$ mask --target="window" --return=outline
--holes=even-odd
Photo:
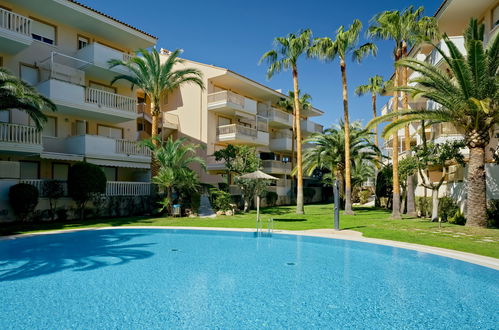
[[[3,110],[1,111],[0,112],[0,122],[3,123],[9,123],[10,121],[10,110]]]
[[[37,162],[24,161],[20,161],[20,178],[23,179],[39,179],[39,163]]]
[[[229,125],[231,124],[231,119],[224,117],[218,117],[218,126]]]
[[[99,136],[103,136],[115,139],[122,139],[123,137],[123,130],[120,128],[113,127],[101,125],[98,125],[98,134]]]
[[[492,28],[495,28],[498,24],[499,26],[499,6],[497,6],[493,9],[492,14]]]
[[[69,164],[59,163],[53,163],[52,166],[52,175],[53,179],[58,180],[67,180],[68,176],[69,166]]]
[[[81,49],[85,47],[89,44],[89,38],[78,35],[77,41],[77,45],[78,49]]]
[[[101,168],[103,171],[106,177],[107,181],[117,181],[117,168],[113,167],[109,167],[101,166]]]
[[[22,64],[20,66],[20,76],[22,80],[29,84],[33,86],[37,84],[39,79],[38,78],[38,70],[36,67],[28,65]]]
[[[85,135],[87,132],[87,122],[83,120],[77,120],[75,123],[75,135]]]
[[[51,45],[55,45],[56,35],[56,27],[52,25],[33,19],[32,24],[32,38],[36,40],[38,40]]]
[[[42,133],[44,137],[56,137],[57,135],[57,118],[53,117],[47,117],[47,120],[45,124],[44,125]]]

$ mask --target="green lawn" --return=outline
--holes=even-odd
[[[349,229],[361,232],[367,237],[386,239],[434,246],[479,254],[499,258],[499,229],[487,229],[471,228],[444,223],[441,228],[435,223],[420,219],[390,220],[388,211],[365,208],[357,208],[355,216],[342,215],[341,220],[341,229]],[[248,214],[239,214],[231,217],[221,216],[214,219],[206,218],[158,218],[138,217],[90,220],[84,222],[5,224],[0,225],[0,235],[16,234],[59,229],[113,226],[184,226],[209,227],[255,228],[255,211]],[[309,205],[305,207],[305,215],[294,215],[294,207],[289,206],[266,208],[262,209],[262,217],[265,223],[271,216],[274,220],[274,229],[299,230],[333,228],[333,212],[332,205],[321,205]]]

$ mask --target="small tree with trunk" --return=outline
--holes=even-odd
[[[54,221],[57,207],[57,200],[64,196],[64,188],[62,182],[58,180],[48,180],[44,182],[43,189],[43,195],[49,199],[50,217],[52,221]]]
[[[432,221],[438,221],[438,205],[439,201],[438,194],[439,188],[441,187],[447,176],[447,165],[452,162],[456,162],[464,167],[464,158],[460,150],[465,147],[464,141],[452,141],[440,144],[428,143],[426,146],[424,145],[417,146],[413,148],[415,155],[414,159],[417,166],[418,172],[422,180],[421,185],[426,188],[432,190]]]
[[[68,174],[68,194],[76,203],[80,219],[80,220],[84,220],[84,212],[87,202],[91,199],[94,194],[101,194],[105,193],[107,180],[103,171],[99,166],[84,162],[78,162],[70,167]]]

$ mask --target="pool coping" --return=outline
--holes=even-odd
[[[280,230],[274,229],[272,233],[300,236],[318,237],[325,238],[346,240],[369,243],[406,249],[442,256],[467,262],[494,269],[499,271],[499,259],[460,251],[424,245],[383,239],[364,237],[361,232],[350,230],[346,230],[336,231],[332,229],[316,229],[295,231],[289,230]],[[117,230],[126,229],[168,229],[191,230],[221,231],[238,232],[255,232],[255,228],[234,228],[212,227],[196,227],[174,226],[123,226],[119,227],[108,226],[104,227],[65,229],[23,234],[12,235],[0,237],[0,241],[32,236],[56,234],[71,232],[95,230],[106,230],[113,229]]]

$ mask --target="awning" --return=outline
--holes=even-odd
[[[133,168],[150,169],[150,163],[132,162],[121,161],[111,160],[97,159],[87,158],[86,161],[93,164],[103,166],[118,167]]]
[[[45,159],[59,160],[74,161],[82,161],[83,159],[83,155],[74,154],[58,153],[47,152],[43,152],[40,154],[40,158]]]

